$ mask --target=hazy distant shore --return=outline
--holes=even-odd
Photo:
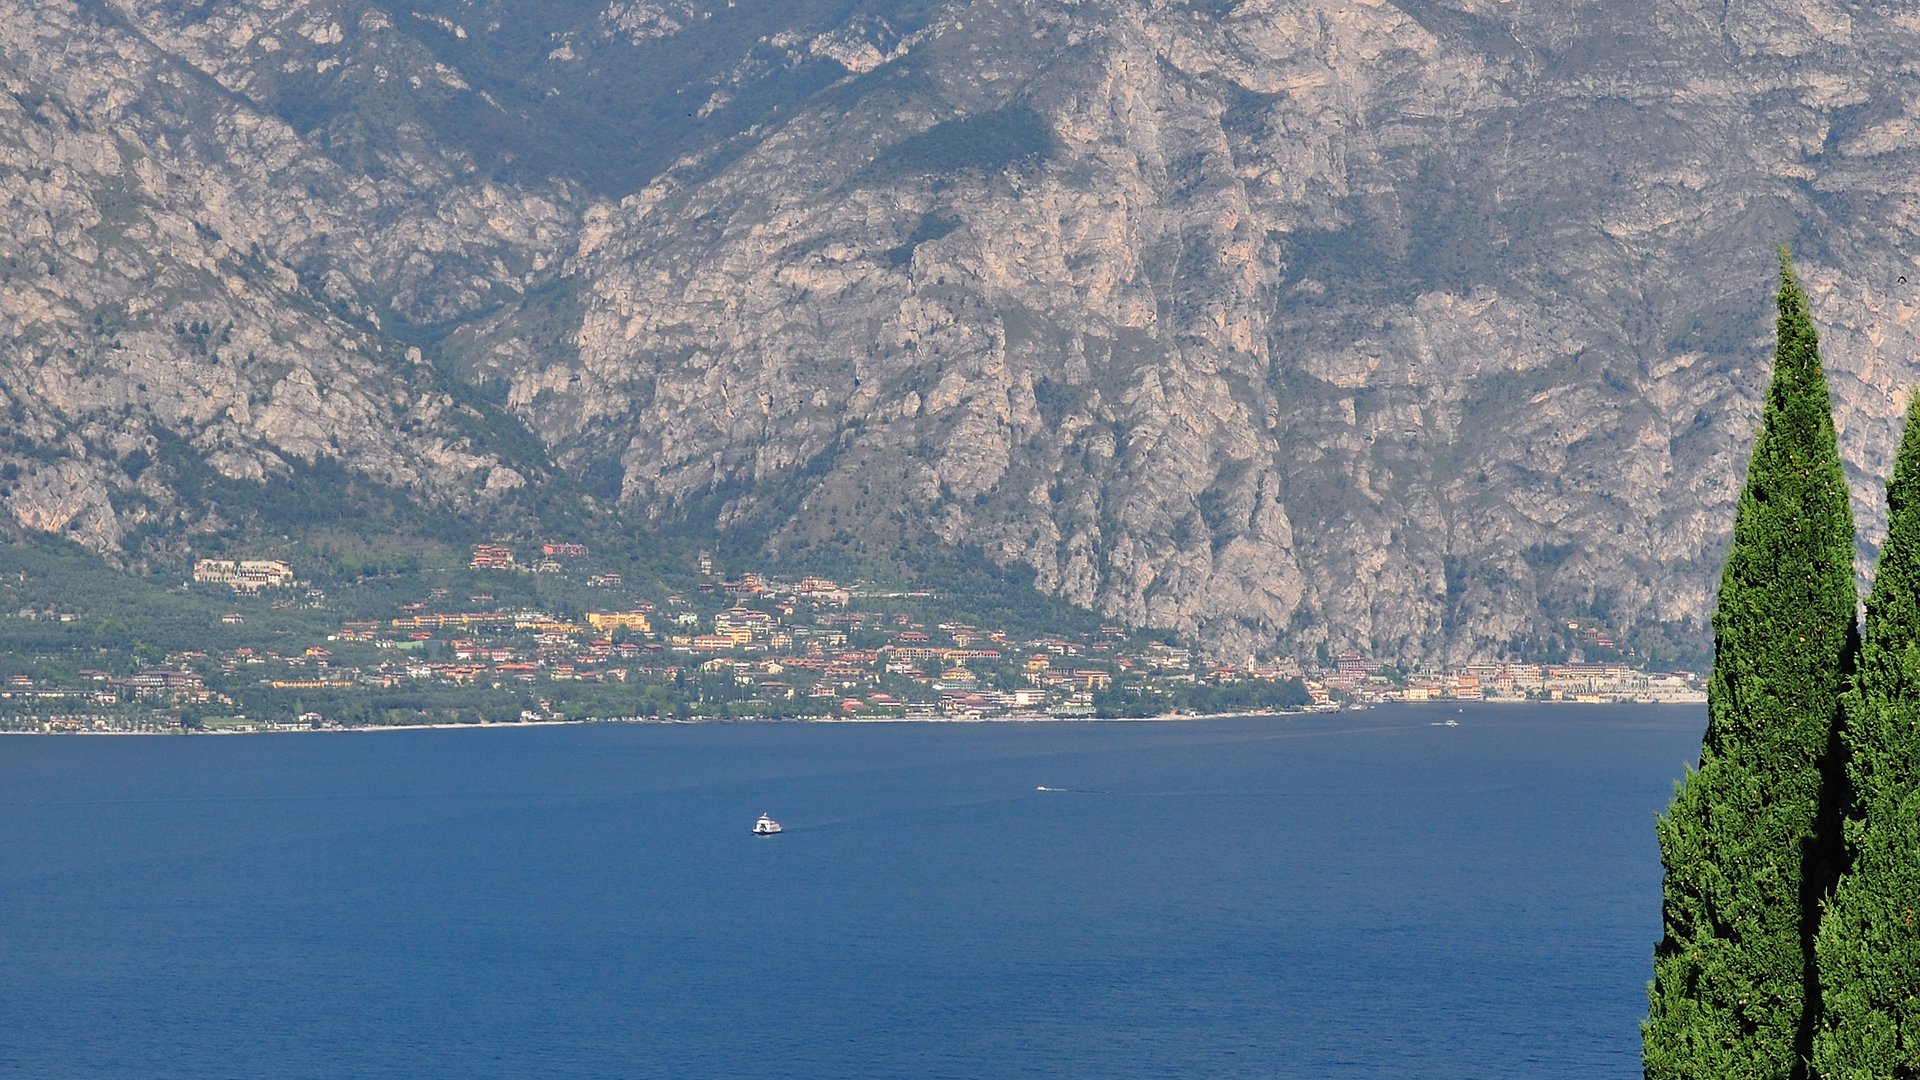
[[[1535,701],[1520,699],[1489,699],[1466,702],[1408,702],[1390,701],[1367,704],[1359,708],[1201,713],[1166,713],[1137,717],[1010,715],[978,717],[713,717],[665,718],[636,716],[572,719],[550,719],[470,723],[451,722],[385,725],[302,727],[264,727],[221,729],[0,731],[0,736],[68,737],[73,736],[144,736],[148,737],[327,734],[467,730],[506,730],[543,727],[612,724],[659,725],[741,724],[817,724],[824,725],[921,724],[1120,723],[1207,721],[1260,717],[1281,718],[1336,715],[1407,706],[1479,706],[1524,705],[1580,707],[1598,704],[1684,705],[1692,702],[1629,702]]]
[[[1238,712],[1199,714],[1185,713],[1135,717],[1020,715],[966,718],[944,717],[743,717],[739,718],[697,717],[684,718],[623,717],[465,723],[455,722],[383,725],[302,727],[261,727],[222,729],[117,730],[83,729],[52,731],[0,731],[0,736],[70,737],[83,736],[147,737],[332,734],[382,732],[470,730],[507,730],[540,727],[618,724],[662,726],[716,724],[855,724],[859,725],[892,724],[1123,723],[1215,720],[1258,716],[1281,717],[1318,715],[1307,711],[1293,712]]]

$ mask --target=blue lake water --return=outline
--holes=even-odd
[[[1652,823],[1699,744],[1704,708],[1407,706],[1332,716],[1165,723],[598,726],[231,738],[0,738],[0,1074],[31,1076],[1089,1077],[1635,1077],[1661,874]],[[762,810],[785,823],[785,835],[759,840],[747,831]]]

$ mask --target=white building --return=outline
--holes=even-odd
[[[204,559],[196,562],[193,573],[195,582],[226,585],[237,591],[257,591],[265,588],[290,586],[294,584],[294,571],[287,563],[274,560],[234,560]]]

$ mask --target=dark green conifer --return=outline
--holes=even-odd
[[[1846,742],[1850,803],[1845,828],[1847,867],[1822,918],[1816,945],[1823,1012],[1813,1054],[1814,1073],[1820,1077],[1901,1080],[1920,1078],[1920,397],[1909,404],[1906,427],[1887,492],[1889,528],[1868,602],[1855,689],[1846,699]]]
[[[1804,293],[1782,248],[1775,366],[1723,573],[1715,619],[1715,659],[1709,685],[1709,717],[1699,767],[1689,772],[1657,830],[1664,864],[1663,938],[1656,950],[1649,1017],[1643,1029],[1643,1065],[1649,1080],[1802,1077],[1818,1008],[1812,936],[1837,849],[1837,727],[1856,646],[1852,519],[1826,385]]]

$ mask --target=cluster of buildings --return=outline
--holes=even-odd
[[[539,611],[411,611],[382,622],[346,622],[335,639],[417,655],[355,672],[351,677],[389,687],[396,678],[453,685],[505,688],[528,683],[651,683],[692,691],[701,703],[772,715],[907,716],[1086,715],[1092,711],[1091,692],[1108,688],[1119,674],[1190,672],[1191,654],[1155,642],[1137,655],[1125,647],[1127,635],[1113,627],[1087,641],[1068,638],[1018,639],[1004,630],[953,622],[927,623],[880,603],[858,611],[851,606],[871,598],[823,577],[785,579],[752,573],[702,584],[692,596],[669,596],[662,606],[638,599],[623,609],[584,612],[576,619]]]
[[[208,658],[206,653],[183,653],[168,658],[168,665],[144,668],[126,676],[115,676],[97,669],[79,669],[74,685],[50,686],[26,674],[13,674],[0,689],[0,701],[68,701],[94,705],[112,705],[139,697],[171,703],[197,703],[209,700],[203,677],[181,665]]]
[[[473,545],[468,565],[470,570],[523,571],[538,573],[560,573],[566,568],[563,560],[586,558],[590,552],[586,545],[570,542],[546,542],[541,547],[541,556],[523,565],[517,561],[515,551],[511,546],[491,543]],[[619,575],[612,575],[617,580]]]
[[[73,679],[54,682],[23,674],[11,674],[0,688],[0,731],[149,731],[178,726],[168,715],[183,707],[213,703],[219,698],[191,665],[209,659],[206,653],[187,653],[168,657],[164,665],[143,668],[119,677],[97,669],[80,669]]]
[[[490,718],[788,716],[871,718],[1085,717],[1132,703],[1167,712],[1211,701],[1240,712],[1293,696],[1324,709],[1387,701],[1512,700],[1683,702],[1704,700],[1699,680],[1690,674],[1650,674],[1619,664],[1490,663],[1406,675],[1351,651],[1325,670],[1303,671],[1292,662],[1209,664],[1187,648],[1109,626],[1085,633],[1040,635],[931,617],[926,591],[884,592],[816,576],[784,577],[757,572],[717,575],[706,552],[695,588],[657,601],[627,596],[618,572],[577,566],[590,557],[586,545],[551,541],[525,566],[505,544],[474,545],[469,567],[481,571],[526,573],[549,563],[582,583],[615,601],[586,611],[535,610],[499,604],[478,590],[461,603],[439,587],[384,613],[361,613],[295,648],[261,644],[169,656],[165,664],[115,676],[88,670],[70,685],[47,685],[17,674],[0,691],[0,726],[40,724],[39,730],[96,730],[101,722],[133,730],[170,710],[273,712],[251,723],[324,727],[357,702],[387,703],[422,696],[469,701],[469,714]],[[292,567],[269,560],[200,560],[194,579],[247,593],[293,584]]]
[[[1699,676],[1689,672],[1658,673],[1639,670],[1620,662],[1545,664],[1510,662],[1470,664],[1456,670],[1392,675],[1387,667],[1350,650],[1339,657],[1333,671],[1318,673],[1307,683],[1317,700],[1343,699],[1361,702],[1454,700],[1557,701],[1584,703],[1704,703],[1706,690]]]

